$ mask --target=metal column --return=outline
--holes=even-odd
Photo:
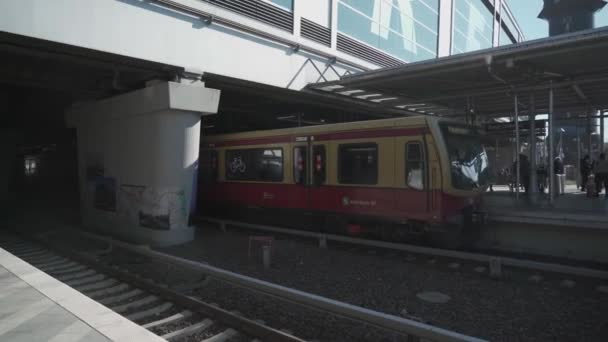
[[[578,117],[576,121],[577,141],[577,185],[580,185],[581,190],[582,189],[584,185],[582,184],[581,169],[581,157],[582,159],[581,151],[581,145],[580,124],[580,120]]]
[[[599,121],[600,128],[600,151],[604,153],[606,153],[605,148],[604,150],[605,138],[605,131],[604,127],[605,121],[604,123],[605,112],[606,111],[602,110],[598,113],[600,113],[600,123]]]
[[[547,166],[549,173],[549,200],[550,204],[554,204],[555,194],[555,176],[553,164],[554,154],[554,101],[553,97],[554,97],[553,87],[552,82],[549,91],[549,111],[548,115],[549,123],[549,134],[548,132],[549,140],[549,147],[548,166]]]
[[[536,143],[535,110],[535,100],[533,92],[530,96],[530,105],[528,116],[529,123],[530,155],[530,162],[529,160],[530,170],[529,180],[530,184],[529,187],[530,191],[529,196],[532,201],[536,200],[538,190],[537,171],[536,155],[537,155]]]
[[[519,199],[520,187],[520,160],[520,156],[519,124],[518,101],[518,97],[516,93],[514,96],[514,112],[515,118],[516,152],[516,157],[515,155],[516,161],[516,198]]]
[[[592,153],[592,127],[591,123],[592,119],[591,118],[592,114],[590,113],[593,111],[589,110],[587,113],[587,127],[588,147],[588,155],[593,159],[594,157]]]

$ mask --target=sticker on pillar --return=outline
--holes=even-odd
[[[94,198],[94,206],[96,209],[115,212],[116,210],[116,194],[115,179],[107,177],[98,177],[95,179]]]

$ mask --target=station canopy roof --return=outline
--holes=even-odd
[[[366,72],[344,77],[337,81],[310,84],[307,89],[312,92],[323,93],[337,98],[346,97],[357,101],[373,102],[391,110],[399,109],[418,114],[452,117],[460,117],[472,112],[479,116],[491,117],[510,116],[514,110],[514,94],[518,95],[519,109],[524,115],[528,108],[530,95],[534,94],[536,113],[547,113],[549,105],[549,88],[554,87],[554,112],[588,113],[591,109],[608,109],[608,28],[601,28],[467,53]]]

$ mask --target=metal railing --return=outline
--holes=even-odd
[[[496,259],[500,259],[501,265],[528,269],[566,274],[589,277],[600,279],[608,279],[608,271],[588,268],[529,260],[483,254],[428,247],[358,238],[292,229],[228,220],[211,218],[200,218],[201,220],[218,224],[223,227],[227,225],[252,229],[313,238],[328,241],[333,241],[401,251],[473,261],[487,264]]]

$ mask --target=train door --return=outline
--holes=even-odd
[[[326,145],[319,143],[315,143],[313,135],[308,137],[299,137],[295,140],[299,142],[294,146],[294,182],[298,187],[296,192],[298,208],[305,208],[311,210],[323,208],[324,196],[320,193],[319,189],[326,181]]]
[[[323,144],[311,142],[311,176],[309,181],[310,197],[309,207],[313,210],[320,211],[326,210],[328,205],[328,197],[326,193],[327,189],[323,187],[326,181],[326,170],[327,166],[326,155],[326,146]]]
[[[396,184],[402,184],[401,190],[398,190],[396,201],[396,206],[399,211],[406,216],[415,219],[425,219],[429,210],[429,184],[427,154],[425,136],[409,136],[396,139],[397,147],[395,150],[398,155],[394,157],[398,164],[396,167],[398,180]]]
[[[310,147],[309,141],[309,137],[296,137],[296,142],[293,148],[293,176],[295,187],[294,191],[290,191],[291,206],[292,208],[301,209],[307,209],[309,205],[310,197],[308,186],[310,169],[310,155],[309,151]]]

